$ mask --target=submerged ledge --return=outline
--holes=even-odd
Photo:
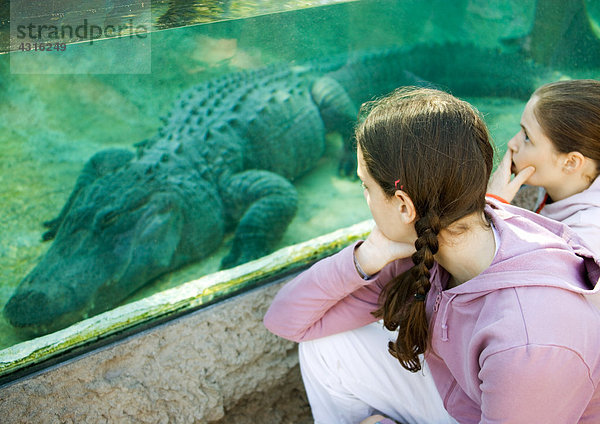
[[[131,303],[119,307],[79,322],[71,326],[53,333],[20,343],[0,351],[0,377],[4,376],[29,366],[35,365],[76,348],[138,325],[174,314],[193,310],[251,287],[259,285],[261,281],[266,280],[280,274],[304,267],[324,257],[332,254],[355,241],[366,237],[374,225],[371,219],[359,223],[307,241],[280,249],[267,256],[234,268],[213,273]]]

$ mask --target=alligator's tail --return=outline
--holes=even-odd
[[[402,85],[429,85],[444,89],[458,96],[487,97],[509,97],[527,99],[548,71],[520,54],[503,52],[496,49],[484,49],[471,45],[451,43],[436,45],[422,45],[393,48],[371,52],[358,52],[350,56],[346,64],[329,75],[340,83],[355,101],[362,102],[387,93]]]

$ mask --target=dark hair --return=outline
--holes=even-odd
[[[494,149],[490,142],[487,128],[479,114],[472,106],[445,92],[427,88],[405,87],[382,99],[363,105],[362,112],[369,115],[356,127],[356,138],[361,150],[367,170],[389,197],[395,194],[395,181],[400,180],[404,190],[411,199],[417,212],[415,252],[412,256],[413,267],[388,283],[380,295],[381,306],[373,315],[383,318],[386,328],[400,331],[395,343],[390,342],[390,353],[398,358],[403,367],[411,371],[418,371],[421,367],[418,355],[425,352],[428,342],[428,323],[426,318],[424,298],[430,289],[430,273],[438,247],[438,233],[459,219],[475,212],[483,213],[488,180],[492,169]]]
[[[597,166],[597,172],[600,172],[600,81],[588,79],[568,80],[550,83],[542,86],[535,91],[531,98],[537,98],[534,108],[534,114],[544,133],[550,140],[558,152],[565,153],[576,151],[595,161]]]

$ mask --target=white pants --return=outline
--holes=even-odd
[[[376,413],[381,413],[403,423],[410,424],[455,424],[456,422],[445,410],[428,368],[425,363],[422,371],[412,373],[404,369],[397,360],[388,353],[388,341],[395,340],[397,333],[386,330],[380,321],[358,329],[299,344],[299,356],[303,380],[316,424],[357,424],[365,418]]]

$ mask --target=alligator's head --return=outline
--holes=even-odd
[[[62,328],[81,319],[109,309],[153,278],[211,251],[221,242],[222,230],[219,202],[208,183],[204,181],[175,180],[170,176],[146,176],[147,172],[133,172],[129,169],[103,177],[79,192],[58,228],[54,242],[38,264],[22,281],[4,309],[5,316],[12,325],[28,333],[42,334]],[[208,223],[204,228],[192,228],[189,221],[195,217]]]

